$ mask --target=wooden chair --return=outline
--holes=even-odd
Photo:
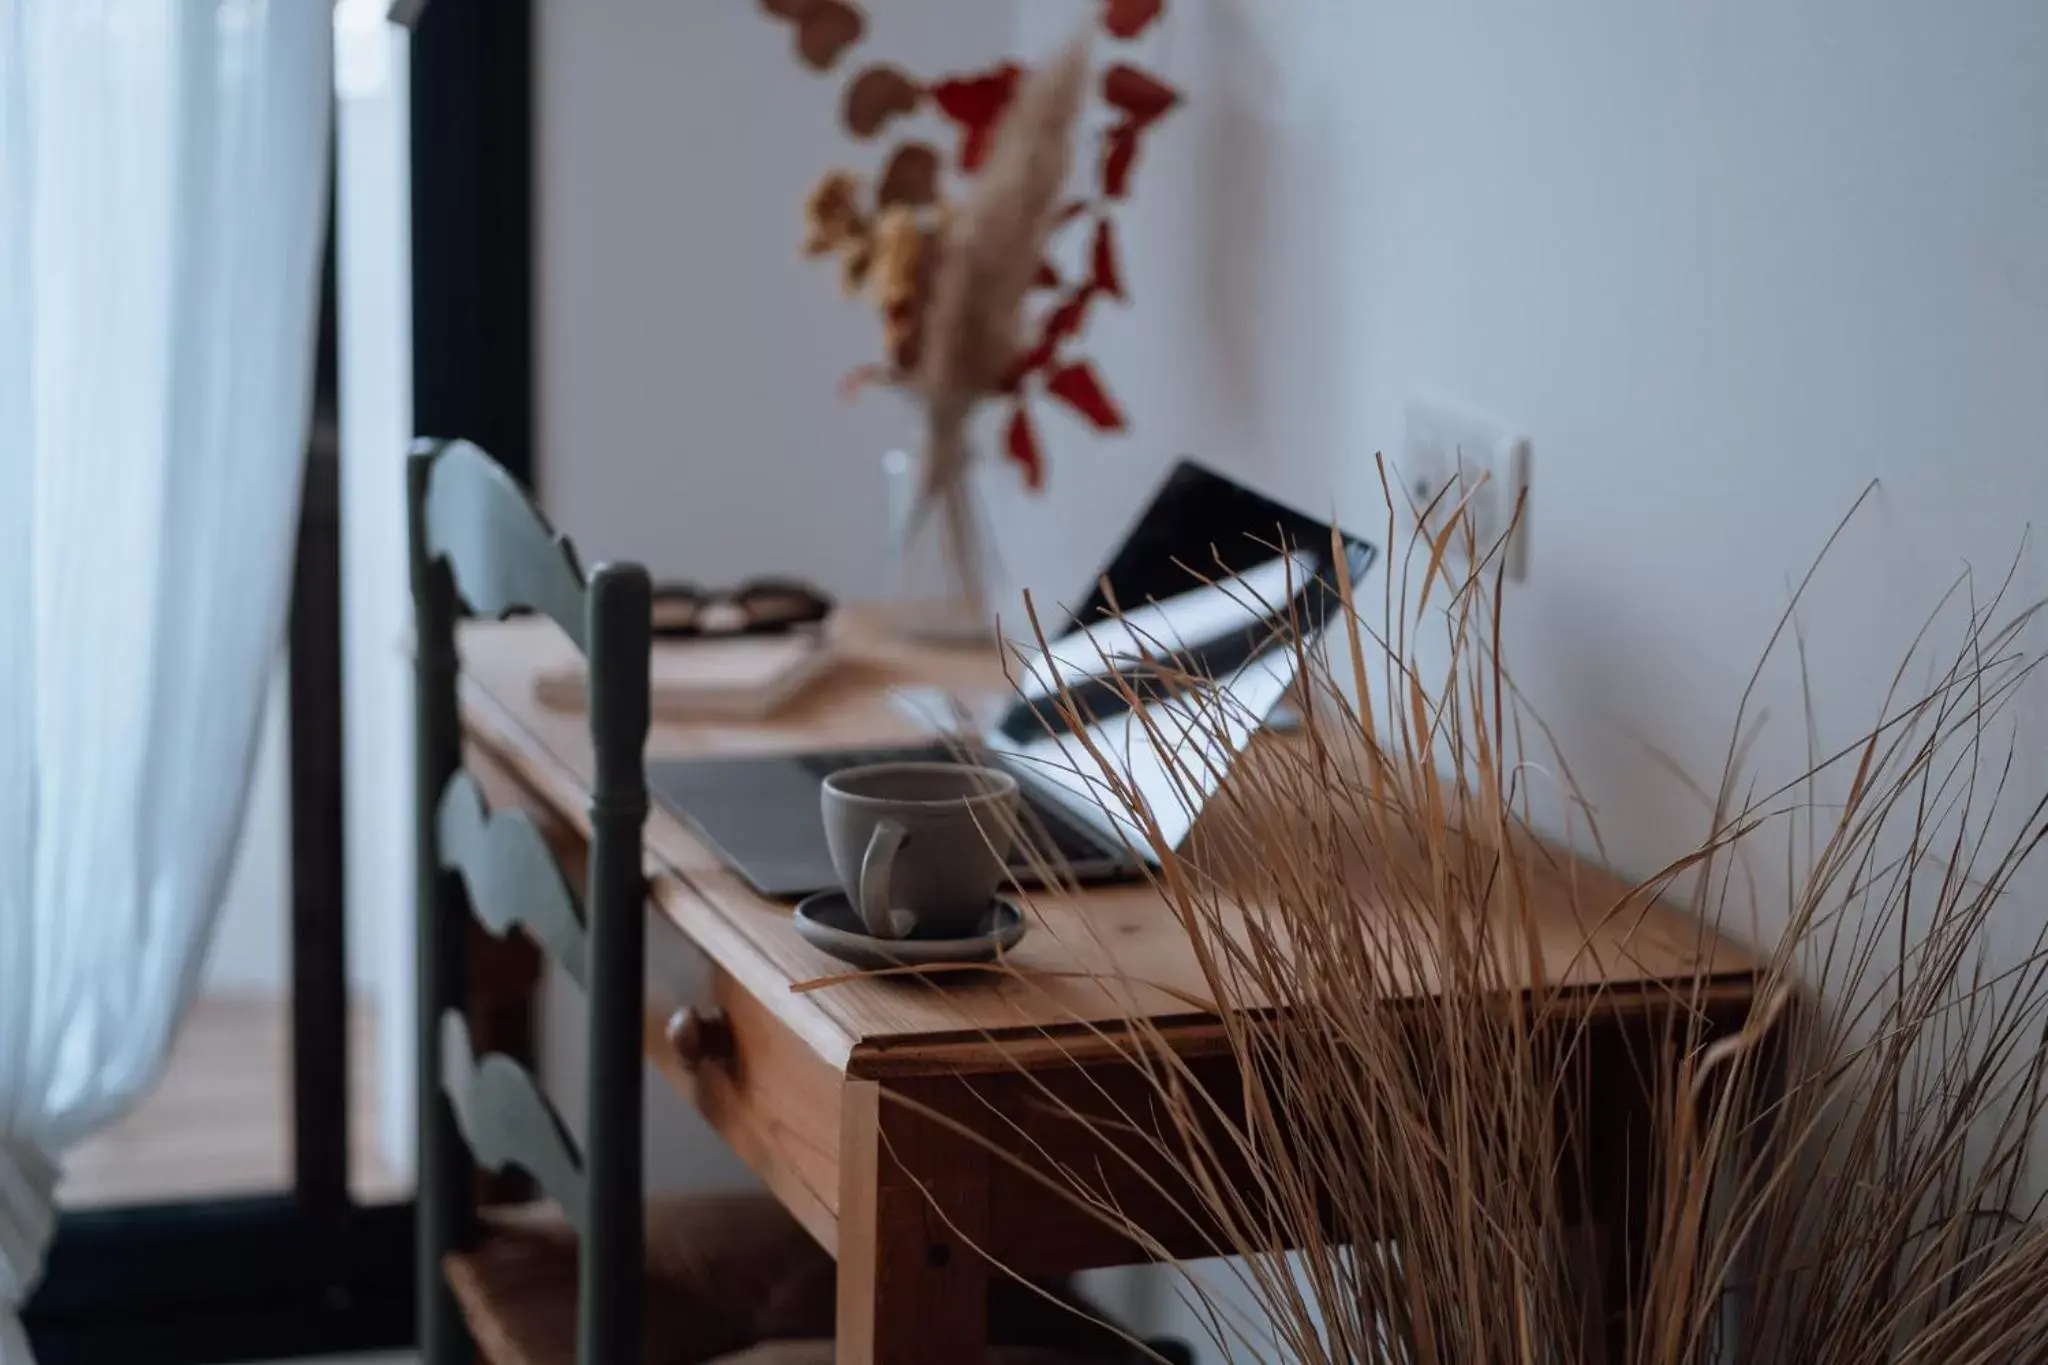
[[[645,906],[641,838],[647,806],[642,751],[649,722],[650,586],[639,565],[603,564],[587,575],[515,481],[471,443],[423,441],[409,463],[411,566],[417,625],[419,1280],[422,1349],[430,1365],[469,1359],[473,1339],[497,1364],[695,1362],[775,1336],[830,1334],[833,1282],[831,1259],[767,1198],[669,1201],[646,1211],[643,1197],[641,1044]],[[596,775],[587,884],[581,906],[537,829],[522,812],[490,813],[460,763],[455,626],[464,611],[496,615],[524,608],[547,614],[586,654]],[[528,1073],[501,1054],[475,1058],[462,1011],[468,917],[500,936],[523,929],[584,989],[589,1056],[580,1145]],[[525,1169],[559,1210],[553,1217],[481,1217],[472,1206],[476,1163]]]
[[[837,1289],[834,1263],[793,1218],[767,1197],[643,1199],[642,1046],[646,898],[641,845],[648,800],[642,758],[649,724],[650,582],[641,566],[605,563],[587,574],[515,481],[472,443],[422,441],[408,462],[411,573],[417,625],[418,1288],[421,1348],[426,1365],[454,1365],[479,1352],[497,1365],[692,1365],[755,1348],[763,1361],[829,1359]],[[548,615],[586,655],[594,769],[587,885],[580,904],[538,829],[521,811],[490,812],[461,764],[455,626],[464,613],[500,616],[522,608]],[[528,1072],[502,1054],[476,1058],[462,1008],[470,919],[500,937],[523,930],[582,988],[589,1034],[580,1144]],[[1023,1352],[995,1351],[991,1360],[1127,1360],[1120,1336],[1047,1305],[1037,1292],[1003,1284],[991,1305],[992,1334]],[[527,1171],[557,1211],[482,1214],[473,1206],[478,1166]],[[1089,1311],[1059,1284],[1046,1289]]]

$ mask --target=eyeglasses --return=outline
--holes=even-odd
[[[797,580],[762,578],[747,581],[733,588],[706,588],[687,582],[662,585],[654,590],[652,602],[652,630],[657,637],[674,638],[781,634],[823,622],[833,609],[833,600],[817,588]]]

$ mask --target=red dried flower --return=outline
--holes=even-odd
[[[1020,397],[1014,404],[1005,437],[1005,455],[1020,467],[1027,489],[1034,492],[1042,489],[1044,482],[1044,464],[1041,450],[1027,410]]]
[[[1102,28],[1113,37],[1122,40],[1133,40],[1161,16],[1165,0],[1103,0]]]
[[[932,85],[928,92],[933,101],[949,119],[960,126],[962,133],[959,160],[961,171],[970,173],[978,169],[986,154],[994,129],[1014,96],[1022,71],[1015,63],[1006,62],[979,76],[953,78]]]
[[[1089,420],[1099,431],[1125,431],[1125,418],[1104,389],[1092,365],[1085,360],[1068,364],[1053,372],[1047,379],[1047,391]]]
[[[1175,90],[1144,71],[1127,63],[1116,63],[1105,71],[1102,82],[1102,94],[1106,103],[1125,114],[1141,128],[1157,121],[1180,102],[1180,96]]]

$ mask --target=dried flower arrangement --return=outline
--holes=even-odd
[[[805,256],[836,259],[843,292],[868,298],[881,318],[884,360],[851,371],[844,393],[877,383],[911,395],[924,410],[926,445],[914,524],[939,506],[957,569],[973,577],[972,528],[961,480],[968,459],[967,420],[984,401],[1010,404],[1002,449],[1033,491],[1044,484],[1044,459],[1031,405],[1050,398],[1105,434],[1126,430],[1126,417],[1090,359],[1073,353],[1097,301],[1127,299],[1113,212],[1130,192],[1143,137],[1181,101],[1178,92],[1137,65],[1119,60],[1102,71],[1098,92],[1115,119],[1102,133],[1093,194],[1067,198],[1072,141],[1086,93],[1091,28],[1051,61],[1029,72],[1008,59],[977,72],[924,81],[888,63],[871,63],[847,78],[842,99],[843,126],[866,142],[929,106],[958,133],[950,155],[915,137],[896,142],[872,178],[839,168],[823,175],[805,204]],[[797,56],[816,71],[828,71],[867,34],[867,14],[850,0],[760,0],[765,11],[792,26]],[[1160,20],[1166,0],[1101,0],[1096,27],[1114,41],[1133,41]],[[1056,238],[1087,232],[1086,266],[1070,279],[1048,257]],[[964,190],[957,202],[946,195],[949,171]],[[979,608],[980,587],[971,580],[966,592]],[[1027,302],[1044,300],[1027,326]]]

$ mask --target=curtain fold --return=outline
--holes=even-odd
[[[154,1082],[198,976],[241,824],[266,681],[277,657],[287,602],[313,365],[331,103],[329,8],[316,0],[0,0],[0,1365],[29,1360],[15,1315],[36,1281],[52,1222],[51,1193],[64,1149],[120,1115]]]

